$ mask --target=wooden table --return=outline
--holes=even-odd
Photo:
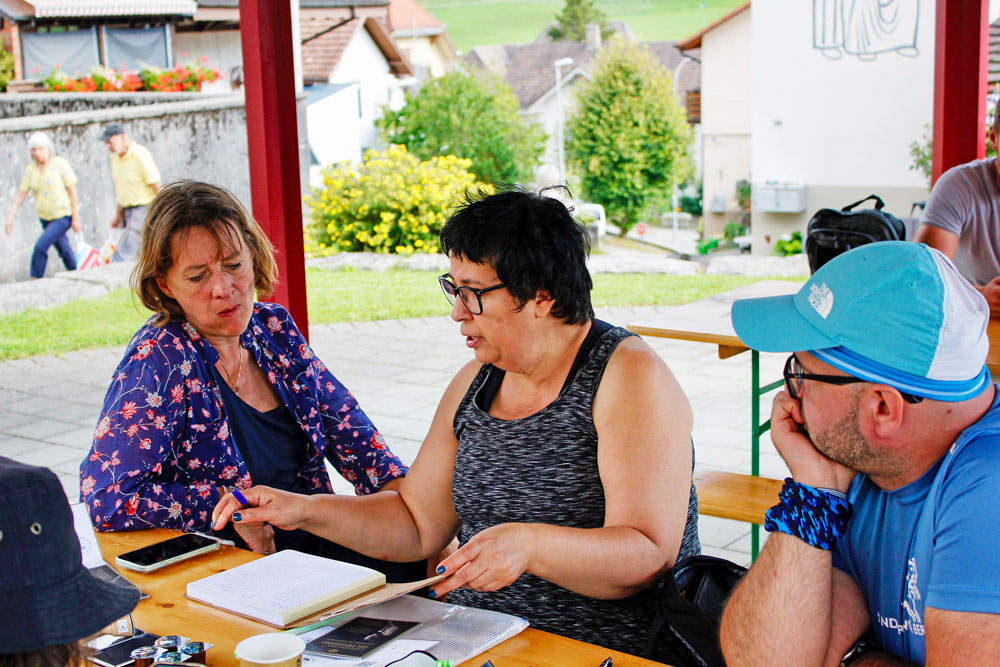
[[[140,602],[133,613],[135,625],[145,631],[160,635],[177,634],[216,645],[207,653],[210,667],[239,667],[232,651],[237,643],[248,636],[277,631],[271,627],[186,599],[184,593],[188,582],[234,567],[259,557],[253,553],[224,545],[220,550],[182,562],[148,574],[117,568],[123,574],[151,596]],[[662,664],[630,655],[534,629],[529,628],[464,664],[478,667],[489,659],[497,667],[537,667],[573,665],[596,667],[610,655],[616,667],[642,667]],[[97,534],[103,557],[113,566],[116,555],[174,536],[176,532],[163,529]]]

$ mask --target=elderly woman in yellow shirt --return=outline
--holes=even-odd
[[[67,270],[76,270],[76,258],[66,234],[69,229],[80,232],[79,209],[75,173],[67,161],[54,153],[52,141],[45,133],[35,132],[29,137],[28,147],[33,159],[28,165],[5,224],[5,232],[10,235],[16,213],[27,197],[29,191],[33,193],[35,209],[43,228],[43,232],[35,244],[31,262],[31,277],[42,278],[45,272],[49,248],[54,244]]]

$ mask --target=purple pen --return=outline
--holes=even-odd
[[[248,506],[250,503],[246,498],[240,491],[240,490],[234,487],[231,491],[232,495],[244,506]]]

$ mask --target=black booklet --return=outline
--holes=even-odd
[[[418,622],[379,619],[364,617],[358,617],[307,644],[305,651],[312,654],[360,658],[365,656],[417,626]]]

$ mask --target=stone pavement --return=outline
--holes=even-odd
[[[311,327],[311,342],[317,353],[345,385],[352,390],[394,450],[407,463],[414,459],[440,397],[456,370],[472,357],[458,331],[458,325],[444,315],[430,318],[323,325]],[[57,472],[71,501],[76,501],[78,492],[78,464],[88,451],[109,379],[121,356],[122,348],[108,348],[0,362],[0,454],[28,463],[49,466]],[[750,354],[719,360],[714,346],[692,342],[647,338],[676,374],[694,407],[697,465],[749,472]],[[746,564],[749,560],[749,524],[702,516],[699,524],[704,551]],[[599,308],[598,317],[623,326],[640,318],[669,313],[671,307]],[[762,445],[761,474],[783,478],[788,472],[767,438]],[[784,355],[762,355],[763,378],[779,377]],[[350,492],[350,486],[334,475],[338,490]],[[769,414],[770,397],[764,397],[761,414]]]

